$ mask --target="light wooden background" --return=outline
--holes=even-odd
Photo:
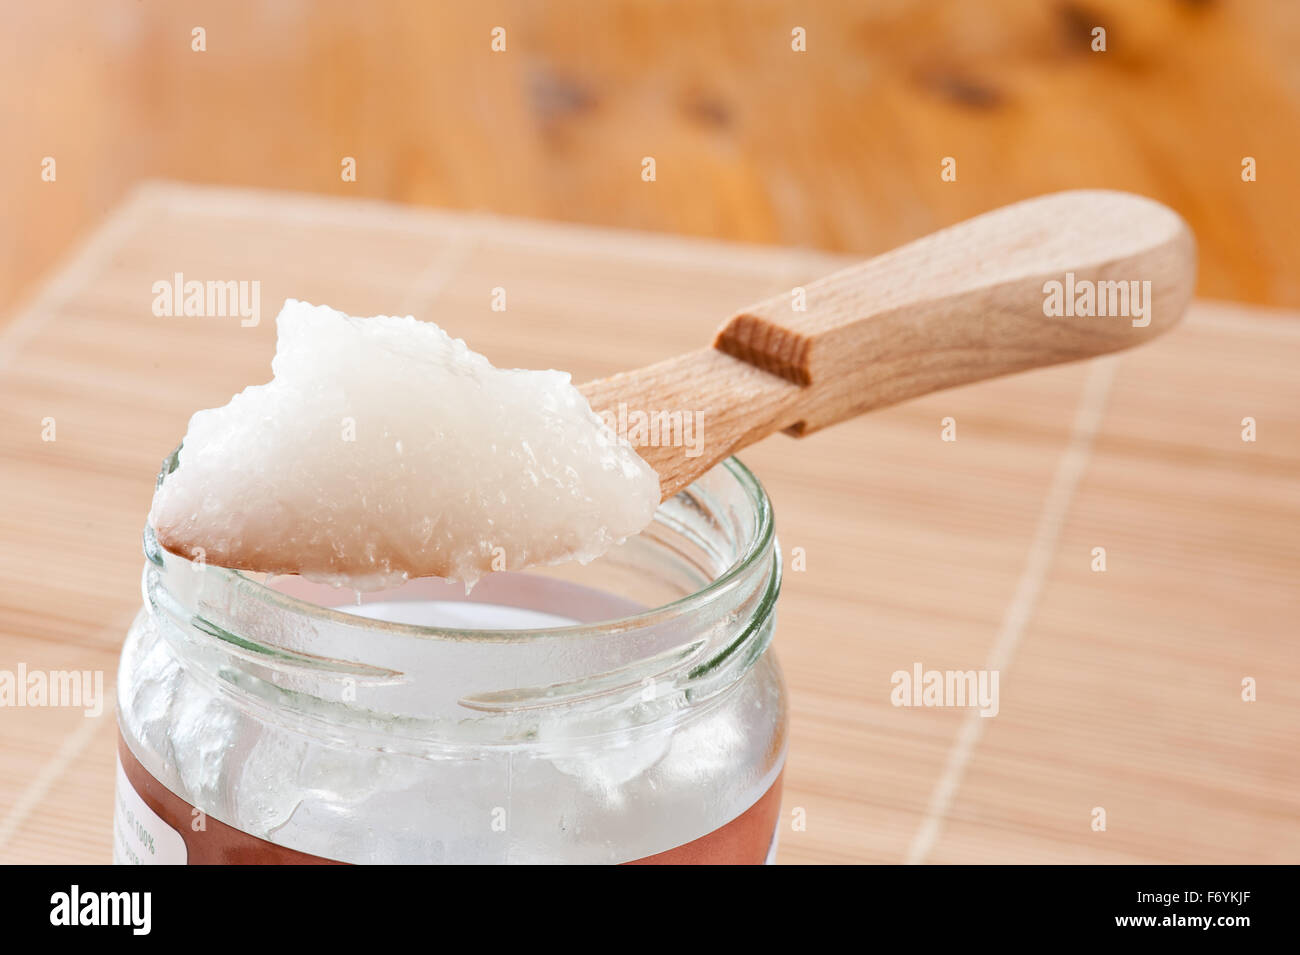
[[[776,645],[789,681],[794,717],[780,857],[783,862],[1300,862],[1300,691],[1299,602],[1300,326],[1279,314],[1201,303],[1178,331],[1119,359],[1052,369],[936,395],[847,423],[800,441],[775,436],[745,456],[771,490],[784,549],[805,548],[807,570],[787,573]],[[409,312],[437,320],[503,365],[567,368],[584,380],[695,347],[732,310],[839,264],[832,256],[279,194],[155,185],[133,193],[0,335],[0,668],[103,668],[111,685],[122,634],[139,605],[140,536],[158,463],[183,433],[189,414],[269,376],[277,303],[290,295],[364,314]],[[114,733],[111,715],[89,720],[74,710],[0,710],[0,862],[106,861]],[[254,329],[230,319],[154,318],[151,283],[175,273],[262,281],[265,317]],[[890,674],[919,662],[930,669],[998,668],[1002,678],[1000,715],[890,706]],[[489,311],[492,287],[508,288],[508,311]],[[1092,547],[1107,548],[1107,572],[1090,571]],[[1258,441],[1240,440],[1244,416],[1258,420]],[[940,441],[940,420],[956,418],[957,441]],[[1107,810],[1107,832],[1090,831],[1093,807]],[[1258,702],[1241,701],[1243,678],[1258,681]],[[44,417],[57,419],[57,441],[40,440]],[[787,825],[795,809],[806,811],[806,831]]]
[[[0,0],[0,106],[5,142],[0,152],[0,311],[7,309],[143,176],[380,198],[427,205],[871,254],[1000,204],[1061,188],[1110,187],[1147,194],[1179,209],[1201,239],[1201,295],[1300,308],[1300,274],[1293,265],[1300,238],[1300,5],[1290,0],[825,0],[530,0],[439,3],[422,0],[168,0]],[[640,161],[655,156],[659,175],[653,187],[639,181]],[[358,182],[344,184],[338,175],[344,155],[358,159]],[[958,181],[940,182],[939,162],[945,155],[958,159]],[[792,54],[789,34],[796,25],[807,30],[807,53]],[[507,28],[507,52],[490,52],[489,30]],[[1094,26],[1107,28],[1107,53],[1088,49]],[[1257,158],[1259,181],[1241,182],[1241,159]],[[191,51],[191,29],[207,30],[207,52]],[[56,183],[39,180],[45,156],[56,159]]]

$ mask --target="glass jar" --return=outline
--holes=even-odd
[[[115,862],[571,863],[771,861],[778,821],[788,713],[780,668],[770,650],[781,576],[770,503],[755,477],[733,458],[660,507],[650,527],[592,564],[488,575],[473,589],[425,578],[386,593],[359,595],[295,578],[264,579],[187,560],[161,548],[145,529],[144,607],[126,637],[118,678],[119,758]]]

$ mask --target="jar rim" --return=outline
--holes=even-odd
[[[714,467],[724,468],[737,483],[752,506],[756,524],[739,556],[704,586],[667,603],[621,617],[542,628],[485,629],[429,626],[364,617],[293,596],[235,569],[206,564],[204,574],[216,574],[227,586],[257,600],[306,618],[350,626],[363,622],[368,630],[397,637],[496,643],[551,638],[599,631],[617,633],[647,627],[668,618],[693,612],[723,596],[745,579],[748,572],[768,553],[775,536],[773,511],[769,497],[755,474],[733,455]],[[188,557],[164,548],[157,539],[151,524],[144,527],[144,551],[147,559],[162,568],[165,560],[194,564]],[[158,478],[159,485],[177,465],[179,445],[164,462]]]

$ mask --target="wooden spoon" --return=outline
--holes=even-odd
[[[1108,191],[1073,191],[1032,199],[979,216],[807,285],[775,296],[743,310],[724,323],[712,346],[581,386],[593,409],[619,420],[619,409],[651,414],[694,413],[702,423],[703,446],[690,448],[668,442],[636,449],[659,474],[663,499],[669,498],[720,461],[778,430],[800,437],[869,410],[942,389],[1023,370],[1100,355],[1145,342],[1178,323],[1192,295],[1196,269],[1195,241],[1183,220],[1169,208],[1140,196]]]

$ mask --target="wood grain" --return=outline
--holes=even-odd
[[[786,566],[776,646],[790,687],[793,720],[780,849],[782,862],[1292,862],[1300,859],[1300,771],[1294,756],[1300,709],[1297,603],[1300,440],[1300,333],[1291,315],[1199,302],[1180,326],[1148,348],[924,396],[795,442],[773,439],[744,455],[772,494]],[[0,354],[0,668],[101,669],[110,690],[122,634],[139,605],[140,535],[156,469],[194,411],[269,375],[275,309],[290,294],[360,313],[406,313],[436,319],[504,365],[566,368],[585,381],[691,350],[724,314],[850,263],[842,257],[288,195],[155,184],[134,193],[4,329]],[[106,861],[114,745],[111,711],[92,719],[70,709],[0,709],[0,861]],[[919,662],[934,669],[1000,668],[1001,712],[986,720],[967,710],[891,706],[891,674]],[[196,278],[261,280],[263,321],[154,317],[151,284],[179,271]],[[508,288],[508,310],[492,312],[492,288]],[[1257,680],[1258,702],[1242,702],[1242,679]],[[1257,420],[1258,441],[1242,441],[1242,418]],[[1090,829],[1094,807],[1107,810],[1106,832]],[[44,418],[57,421],[57,441],[42,441]],[[1106,572],[1093,571],[1094,547],[1106,548]],[[953,418],[957,441],[942,441],[943,419]]]
[[[1023,201],[918,239],[894,251],[796,287],[740,311],[720,328],[712,347],[581,386],[595,410],[611,420],[625,420],[614,409],[634,408],[657,417],[661,426],[631,442],[658,474],[666,500],[720,462],[779,430],[802,437],[862,413],[936,391],[1024,370],[1093,357],[1147,342],[1181,321],[1195,283],[1195,243],[1185,223],[1170,209],[1145,198],[1111,191],[1079,190]],[[665,414],[708,423],[708,441],[687,443]]]
[[[160,177],[394,200],[425,205],[844,251],[864,258],[999,205],[1065,188],[1112,188],[1149,195],[1178,210],[1202,241],[1201,295],[1300,308],[1300,230],[1300,57],[1300,6],[1289,0],[914,0],[886,3],[725,0],[567,0],[433,4],[417,0],[237,4],[208,0],[134,1],[4,0],[0,97],[7,148],[0,150],[0,199],[8,227],[0,232],[0,308],[7,309],[142,177]],[[498,24],[508,28],[508,51],[493,55],[488,32]],[[356,182],[341,181],[340,160],[349,155],[358,162]],[[1108,51],[1091,52],[1091,31],[1106,28]],[[657,158],[657,181],[641,181],[641,160]],[[807,52],[790,50],[795,25],[807,30]],[[1257,182],[1241,181],[1245,156],[1258,160]],[[191,50],[191,29],[207,29],[207,51]],[[41,162],[57,159],[58,181],[41,181]],[[939,178],[942,158],[956,159],[956,182]]]

